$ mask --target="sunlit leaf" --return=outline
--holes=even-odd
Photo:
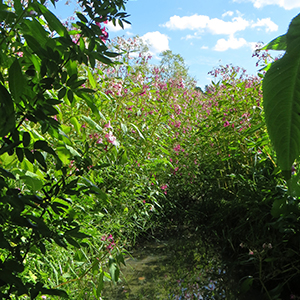
[[[26,81],[21,70],[21,68],[18,59],[15,59],[15,60],[9,69],[9,85],[11,93],[16,101],[19,102],[19,98],[22,94],[26,87]]]
[[[50,11],[43,5],[37,2],[34,2],[33,5],[37,9],[39,9],[45,18],[47,22],[50,29],[50,30],[55,31],[61,36],[68,36],[68,33],[66,29],[55,15]]]
[[[15,127],[15,123],[14,104],[10,94],[9,93],[5,87],[0,83],[0,137],[4,137],[5,135],[9,133],[9,131]]]
[[[270,42],[262,48],[259,50],[281,50],[286,51],[287,47],[287,44],[286,35],[281,35]]]
[[[263,102],[266,122],[269,135],[276,151],[278,163],[281,168],[286,179],[291,178],[291,167],[294,161],[300,155],[300,57],[299,53],[300,49],[300,14],[293,19],[286,35],[287,51],[285,55],[280,59],[272,64],[263,81]]]

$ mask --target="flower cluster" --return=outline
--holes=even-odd
[[[101,241],[105,242],[107,244],[106,247],[107,250],[110,251],[114,249],[114,247],[116,244],[112,235],[110,234],[108,235],[104,235],[101,237]]]

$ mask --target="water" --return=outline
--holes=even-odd
[[[131,256],[126,257],[126,267],[121,268],[121,281],[116,286],[112,286],[107,285],[104,291],[103,299],[117,300],[128,299],[132,300],[137,299],[160,299],[164,300],[168,299],[172,300],[195,299],[236,299],[236,292],[229,287],[236,286],[235,281],[229,278],[215,249],[204,244],[198,236],[187,233],[176,237],[172,237],[162,240],[155,240],[138,245],[130,252]]]

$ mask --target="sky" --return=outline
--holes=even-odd
[[[248,74],[256,74],[259,69],[256,65],[257,59],[252,57],[253,50],[258,42],[266,44],[281,34],[285,34],[291,21],[300,11],[300,0],[164,0],[129,0],[126,5],[126,12],[130,15],[129,20],[131,25],[126,24],[124,31],[120,26],[115,27],[111,24],[106,25],[111,39],[117,36],[128,38],[139,35],[148,45],[153,58],[151,63],[159,65],[161,51],[170,50],[175,54],[180,54],[189,68],[189,74],[196,79],[197,85],[203,88],[214,79],[207,73],[220,65],[230,64],[245,68]],[[67,6],[64,1],[58,1],[55,14],[62,19],[72,15],[76,5],[71,2]]]

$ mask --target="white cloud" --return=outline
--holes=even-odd
[[[175,15],[176,16],[171,17],[169,21],[161,26],[174,30],[178,29],[181,30],[187,29],[194,30],[208,29],[210,31],[214,34],[232,34],[238,31],[244,30],[245,28],[249,26],[249,22],[241,17],[236,17],[231,20],[233,21],[225,21],[216,18],[210,19],[209,16],[200,15],[194,14],[196,15],[180,17]]]
[[[127,30],[126,35],[130,37],[134,36],[134,33],[130,31],[128,31]]]
[[[219,34],[230,35],[235,33],[239,31],[242,31],[249,27],[253,28],[258,27],[265,27],[266,32],[277,31],[279,26],[273,22],[270,18],[259,19],[255,22],[251,20],[249,21],[243,18],[237,10],[238,17],[234,17],[229,21],[225,21],[221,19],[215,18],[210,19],[209,16],[199,15],[195,14],[191,16],[186,16],[180,17],[176,15],[171,17],[170,17],[169,21],[160,26],[166,27],[172,30],[182,30],[186,29],[198,31],[193,35],[189,34],[184,38],[187,39],[199,38],[196,33],[200,33],[205,30],[209,31],[213,34]],[[221,16],[232,15],[234,12],[228,11]]]
[[[107,27],[109,31],[114,32],[120,31],[123,30],[123,29],[117,22],[115,27],[111,21],[106,24],[105,25],[106,29]],[[124,22],[123,21],[124,29],[125,30],[126,30],[132,27],[131,26],[131,25]]]
[[[222,17],[231,16],[234,14],[232,11],[228,11],[224,13],[223,12]]]
[[[300,0],[243,0],[247,2],[252,2],[255,8],[261,8],[268,5],[277,5],[287,10],[290,10],[296,8],[300,8]],[[240,0],[234,0],[234,2],[240,2]]]
[[[263,19],[258,19],[257,22],[253,23],[251,26],[252,28],[259,27],[266,27],[266,32],[275,31],[279,30],[278,29],[278,25],[273,22],[270,18],[265,18]]]
[[[207,46],[203,46],[200,48],[206,50],[210,48]]]
[[[222,38],[217,41],[217,43],[213,49],[213,50],[218,51],[225,51],[229,49],[236,49],[240,48],[244,46],[250,46],[250,44],[243,38],[235,38],[232,34],[227,40]]]
[[[210,19],[208,16],[195,14],[196,15],[180,17],[176,15],[172,16],[169,21],[161,26],[166,27],[170,29],[181,29],[179,30],[188,29],[192,30],[199,29],[203,28],[202,29],[206,28],[208,23]]]
[[[240,17],[236,17],[231,20],[227,22],[220,19],[215,18],[210,20],[207,27],[213,34],[233,34],[238,31],[242,31],[246,29],[249,25],[248,21]]]
[[[148,44],[150,53],[158,58],[157,55],[158,54],[166,50],[169,50],[169,38],[167,35],[163,34],[158,31],[154,31],[156,32],[149,32],[145,34],[142,36],[141,37],[144,42]]]
[[[216,18],[211,18],[208,16],[195,14],[191,16],[185,16],[181,17],[176,15],[170,17],[169,21],[160,26],[166,27],[172,30],[182,30],[186,29],[194,31],[194,34],[189,34],[181,38],[187,40],[196,39],[200,39],[203,32],[209,32],[214,35],[224,35],[228,37],[219,39],[213,49],[216,51],[225,51],[229,49],[237,49],[245,46],[253,48],[253,43],[246,41],[243,37],[238,38],[234,37],[236,33],[251,28],[263,29],[267,32],[278,31],[278,25],[273,22],[270,18],[258,19],[256,21],[244,19],[239,11],[236,11],[237,17],[232,17],[234,13],[231,11],[227,11],[222,16],[231,16],[231,21],[226,21]],[[247,1],[260,1],[258,0],[244,0]],[[243,1],[241,0],[233,0],[236,1]]]
[[[199,36],[198,32],[195,32],[193,35],[189,34],[187,36],[180,38],[183,39],[187,40],[194,39],[200,39],[203,37]]]

